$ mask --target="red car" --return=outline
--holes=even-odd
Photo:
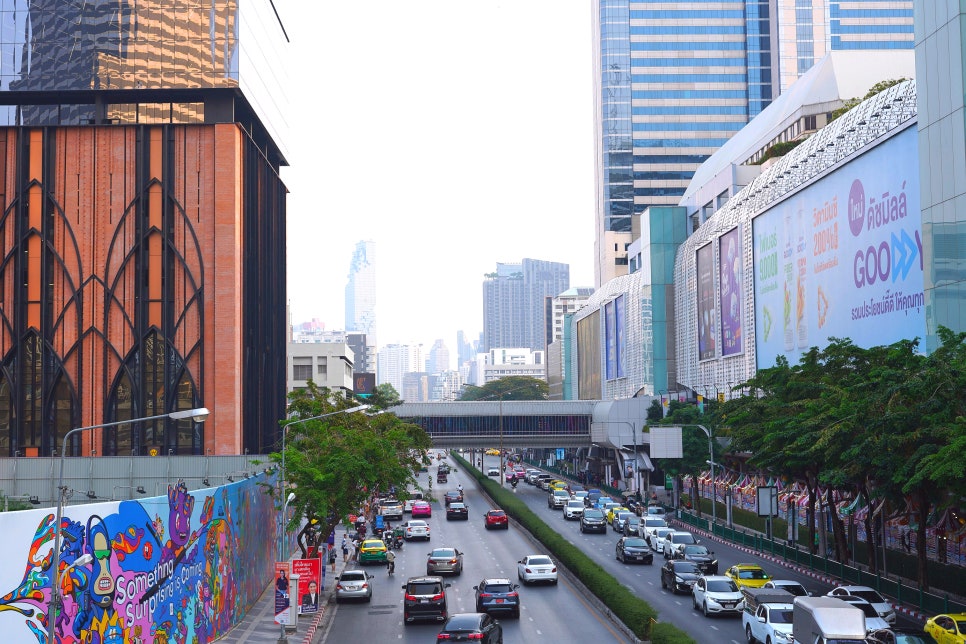
[[[484,516],[484,524],[486,529],[497,528],[508,529],[509,526],[507,514],[502,510],[489,510]]]
[[[428,517],[432,517],[432,509],[430,503],[423,501],[417,501],[413,503],[411,513],[413,518],[421,516]]]

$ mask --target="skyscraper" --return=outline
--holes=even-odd
[[[885,2],[821,0],[725,0],[716,3],[597,0],[594,24],[595,47],[595,126],[597,179],[595,261],[595,287],[628,272],[627,248],[641,233],[631,219],[651,206],[677,205],[697,167],[829,50],[913,48],[912,0]]]
[[[426,371],[430,374],[438,374],[450,370],[450,355],[449,350],[442,339],[437,339],[434,343],[430,350],[426,365]]]
[[[528,348],[535,351],[545,351],[545,326],[544,301],[546,297],[557,295],[569,288],[569,265],[561,263],[524,258],[520,264],[498,263],[496,272],[487,275],[483,285],[484,309],[483,331],[484,339],[484,353],[496,348]]]
[[[345,290],[345,330],[365,333],[368,350],[362,353],[357,353],[356,371],[362,372],[375,373],[376,365],[372,362],[376,355],[376,260],[375,243],[371,241],[361,241],[356,244],[350,263],[348,281]]]

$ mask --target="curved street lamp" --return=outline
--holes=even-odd
[[[58,488],[59,492],[56,520],[54,525],[55,537],[52,565],[52,571],[51,592],[47,618],[48,635],[47,640],[48,644],[54,644],[55,626],[57,614],[61,607],[62,599],[60,589],[60,554],[62,543],[61,525],[64,505],[67,498],[67,488],[63,485],[64,467],[68,442],[71,435],[76,433],[93,429],[112,427],[140,422],[162,419],[182,420],[189,419],[199,422],[204,422],[211,412],[206,408],[197,408],[163,414],[106,423],[71,429],[64,435],[59,469]],[[76,566],[84,557],[80,557],[72,565]]]

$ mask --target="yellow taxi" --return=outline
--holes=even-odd
[[[609,509],[606,516],[607,522],[608,524],[613,525],[613,521],[617,514],[622,511],[630,511],[629,508],[622,506],[614,506]]]
[[[938,644],[962,644],[966,643],[966,613],[954,613],[948,614],[937,615],[927,620],[923,630],[934,638]]]
[[[727,569],[725,575],[733,580],[738,587],[759,588],[763,587],[771,578],[758,564],[736,564]]]
[[[486,456],[487,455],[496,456],[500,456],[500,451],[494,448],[490,448],[485,451]]]
[[[359,550],[359,555],[358,559],[360,564],[373,562],[382,563],[386,563],[387,548],[384,542],[379,539],[366,539],[361,544]]]
[[[548,492],[552,493],[552,492],[557,489],[566,490],[567,485],[564,481],[558,480],[552,480],[548,485]]]

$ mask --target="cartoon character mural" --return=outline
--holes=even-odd
[[[63,605],[55,620],[55,641],[64,644],[141,644],[150,641],[177,644],[205,644],[222,636],[245,615],[273,575],[274,501],[258,487],[257,477],[205,492],[198,503],[183,481],[169,487],[167,497],[67,507],[60,527],[62,536],[60,581]],[[28,510],[0,514],[0,530],[26,546],[26,564],[0,560],[0,609],[0,632],[5,633],[5,644],[46,644],[51,590],[55,517],[47,510]],[[86,553],[94,558],[88,565],[76,566],[75,562]],[[23,531],[29,525],[35,526],[32,533]]]

